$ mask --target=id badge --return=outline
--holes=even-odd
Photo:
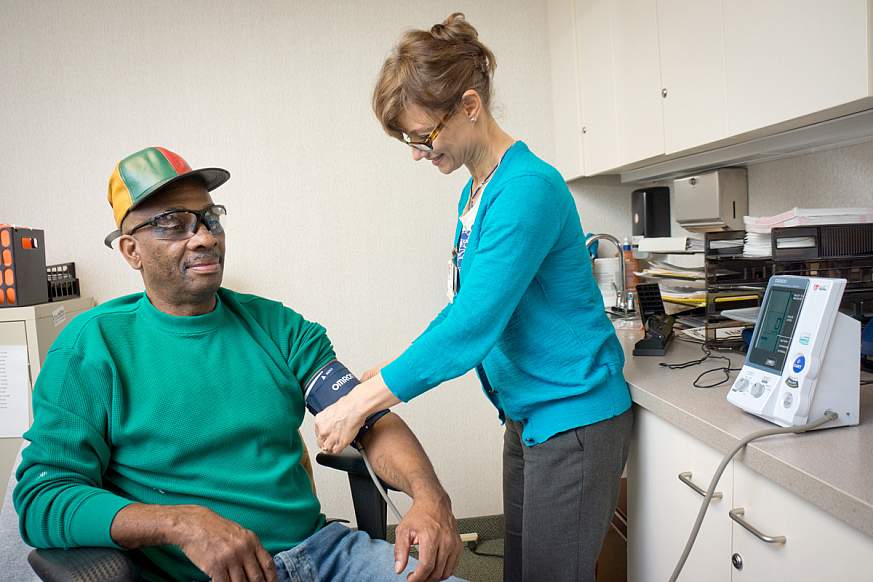
[[[452,303],[459,290],[460,282],[460,278],[459,269],[457,265],[457,249],[452,249],[452,258],[448,261],[447,280],[447,290],[446,292],[449,303]]]

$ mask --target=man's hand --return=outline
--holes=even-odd
[[[276,582],[277,574],[273,560],[254,533],[204,507],[193,505],[167,506],[160,505],[132,504],[119,511],[112,523],[111,534],[114,541],[125,548],[132,549],[153,545],[178,545],[191,562],[216,582]]]
[[[412,506],[396,529],[395,554],[395,571],[400,574],[407,565],[409,556],[410,546],[417,543],[419,547],[419,562],[414,572],[408,576],[408,582],[422,582],[428,580],[443,580],[451,576],[458,564],[462,550],[462,545],[458,531],[458,527],[447,496],[436,499],[427,499],[415,498]]]
[[[226,519],[206,508],[195,506],[186,506],[181,515],[177,530],[176,543],[189,559],[215,582],[275,582],[277,578],[275,567],[272,557],[263,547],[255,534],[236,523]]]

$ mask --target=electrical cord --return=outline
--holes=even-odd
[[[712,354],[712,347],[705,342],[691,342],[699,344],[705,356],[697,359],[679,363],[666,363],[662,362],[658,365],[672,370],[677,369],[683,369],[701,364],[710,359],[717,359],[726,361],[726,366],[721,366],[707,370],[698,375],[692,384],[695,388],[704,389],[709,389],[717,387],[730,380],[730,372],[734,371],[738,371],[742,368],[732,368],[730,359],[725,356]],[[717,382],[705,384],[701,384],[701,380],[706,376],[718,372],[722,372],[725,378]]]
[[[797,434],[809,431],[838,418],[838,414],[832,411],[827,411],[824,416],[806,424],[793,427],[766,429],[752,433],[743,438],[735,448],[725,455],[713,476],[690,534],[683,551],[669,580],[671,582],[676,582],[686,562],[701,527],[705,514],[708,509],[719,480],[732,458],[750,442],[764,437],[781,434]]]

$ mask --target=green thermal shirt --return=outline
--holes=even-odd
[[[36,547],[116,546],[109,533],[116,512],[132,502],[169,505],[192,504],[204,506],[254,532],[271,555],[299,544],[325,523],[301,463],[302,445],[298,431],[304,414],[303,385],[311,375],[335,356],[324,329],[277,302],[220,289],[214,311],[201,316],[177,317],[156,310],[143,292],[112,300],[74,318],[52,345],[33,391],[34,425],[23,437],[31,443],[25,448],[14,495],[23,540]],[[206,578],[174,545],[143,549],[147,558],[173,579]]]

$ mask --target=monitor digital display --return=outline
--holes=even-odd
[[[749,353],[749,361],[781,375],[794,332],[798,314],[802,305],[805,294],[805,289],[779,287],[770,288],[765,304],[762,308],[754,341]]]

